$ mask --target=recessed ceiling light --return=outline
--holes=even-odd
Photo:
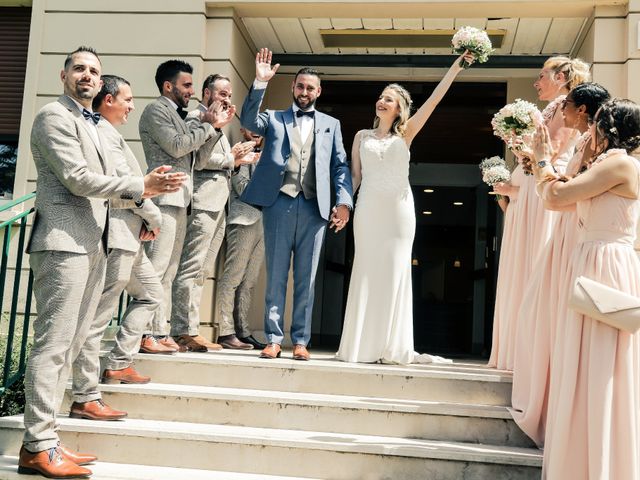
[[[423,193],[433,193],[434,191],[435,190],[429,188],[427,189],[422,190],[425,192]]]
[[[463,204],[463,202],[457,201],[452,203],[454,204],[452,205],[458,206],[462,206]]]
[[[425,215],[430,215],[433,213],[430,211],[423,211],[422,213]]]

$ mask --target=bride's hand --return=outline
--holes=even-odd
[[[330,218],[330,222],[329,229],[335,228],[335,233],[337,233],[344,228],[349,220],[350,214],[349,208],[345,205],[339,205],[333,208]]]

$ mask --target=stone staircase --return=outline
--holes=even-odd
[[[403,366],[347,364],[333,360],[331,354],[314,352],[311,362],[292,361],[287,350],[283,358],[272,361],[257,359],[257,352],[227,352],[219,353],[186,353],[173,356],[137,355],[136,368],[154,379],[149,385],[103,385],[105,402],[130,414],[126,421],[98,422],[60,417],[62,440],[71,448],[97,454],[101,461],[93,466],[93,479],[151,480],[280,479],[392,480],[535,479],[540,477],[541,454],[513,423],[506,409],[510,399],[511,378],[508,373],[489,369],[475,362],[457,362],[453,364]],[[22,417],[0,418],[0,479],[17,479],[16,458],[22,435]],[[68,411],[68,399],[63,410]]]

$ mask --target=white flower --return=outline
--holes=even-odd
[[[472,53],[476,62],[481,63],[487,62],[489,57],[493,51],[492,45],[487,32],[470,26],[460,27],[452,39],[452,45],[456,53],[461,54],[467,50]]]
[[[510,181],[510,173],[506,166],[502,165],[495,165],[483,171],[482,180],[487,184],[491,186],[501,182],[506,182]]]
[[[508,104],[497,112],[494,116],[491,122],[493,128],[494,134],[502,139],[510,149],[521,149],[523,137],[535,133],[536,127],[543,122],[542,114],[534,104],[517,98],[512,104]]]

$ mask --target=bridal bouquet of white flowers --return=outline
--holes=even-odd
[[[491,122],[494,134],[502,139],[511,150],[519,150],[523,148],[523,136],[534,134],[537,126],[543,122],[542,115],[535,104],[520,99],[516,99],[514,103],[508,104],[499,110],[494,116]]]
[[[479,166],[482,172],[482,180],[491,187],[498,183],[510,181],[511,176],[504,160],[498,156],[494,156],[482,160]]]
[[[460,27],[454,35],[452,39],[452,45],[456,54],[462,54],[467,50],[472,53],[476,62],[481,63],[487,62],[489,57],[493,51],[492,44],[486,31],[470,26]],[[470,65],[462,60],[460,66],[466,68]]]

